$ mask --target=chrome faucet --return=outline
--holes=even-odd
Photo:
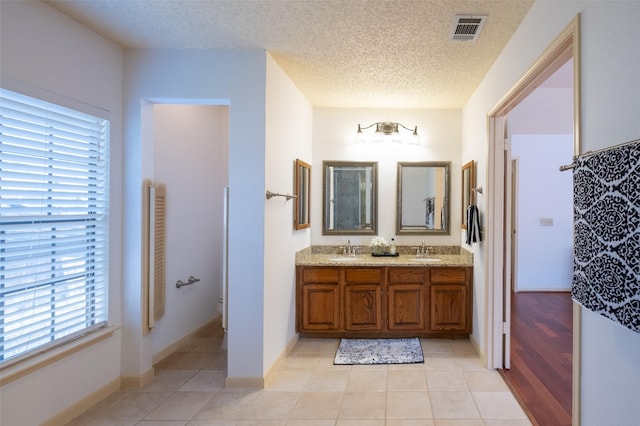
[[[343,249],[343,254],[347,255],[354,255],[355,257],[355,248],[351,246],[350,240],[347,240],[345,247]]]
[[[428,247],[425,246],[425,243],[423,239],[420,247],[415,247],[416,249],[416,256],[419,257],[428,257]]]

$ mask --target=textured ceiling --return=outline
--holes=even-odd
[[[189,0],[45,0],[48,4],[123,46],[135,48],[254,49],[267,49],[313,106],[322,107],[420,108],[461,108],[479,84],[532,5],[534,0]],[[449,41],[455,14],[488,15],[477,42]]]

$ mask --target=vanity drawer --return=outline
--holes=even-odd
[[[345,271],[345,281],[348,283],[381,283],[383,280],[383,269],[381,268],[362,269],[358,268],[352,269],[348,267]]]
[[[431,268],[430,277],[432,283],[466,283],[467,273],[466,268]]]
[[[428,271],[426,268],[389,268],[389,283],[425,283]]]
[[[302,281],[305,283],[313,282],[314,283],[335,282],[339,282],[339,270],[336,268],[303,268],[302,277]]]

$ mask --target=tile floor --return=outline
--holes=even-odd
[[[301,339],[286,358],[277,367],[272,380],[265,389],[224,389],[226,353],[223,349],[221,332],[213,331],[192,339],[179,350],[156,365],[156,378],[143,388],[119,390],[72,421],[69,425],[168,426],[238,426],[242,425],[293,426],[383,426],[417,425],[434,426],[518,426],[531,424],[503,381],[498,372],[483,368],[468,340],[422,339],[425,364],[366,366],[334,366],[333,360],[339,339]]]

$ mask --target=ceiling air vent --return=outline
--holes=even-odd
[[[487,16],[477,15],[456,15],[454,18],[454,23],[451,35],[451,40],[456,41],[476,41],[485,22]]]

